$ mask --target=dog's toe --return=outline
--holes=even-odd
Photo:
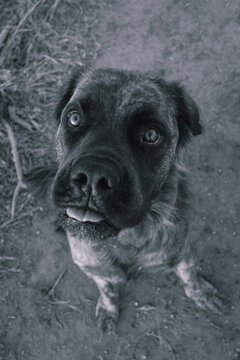
[[[213,286],[207,281],[202,278],[200,278],[197,285],[191,287],[186,285],[185,289],[186,295],[193,299],[197,305],[199,307],[204,310],[213,312],[214,313],[219,315],[223,312],[224,308],[224,304],[218,293],[217,289]]]
[[[98,310],[97,321],[98,328],[105,332],[110,333],[116,332],[115,331],[116,327],[117,317],[115,313],[111,313],[102,308],[101,308]]]
[[[203,309],[203,310],[210,311],[216,314],[221,315],[224,307],[223,303],[219,296],[214,294],[210,295],[208,293],[207,297],[206,294],[203,293],[196,301],[196,303],[199,307]]]
[[[96,306],[96,316],[97,320],[98,328],[106,332],[110,333],[115,332],[116,325],[118,318],[118,311],[117,307],[114,307],[113,311],[109,311],[103,304],[101,296],[100,296]]]

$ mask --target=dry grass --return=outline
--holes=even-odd
[[[12,202],[13,194],[19,180],[16,170],[16,163],[12,157],[10,140],[4,121],[10,126],[15,139],[21,167],[20,172],[26,173],[35,163],[46,161],[46,153],[48,149],[49,138],[53,135],[51,131],[56,96],[62,83],[63,78],[70,73],[74,64],[87,64],[95,58],[100,50],[100,45],[92,30],[96,24],[98,9],[97,0],[54,0],[50,1],[44,0],[28,0],[8,1],[0,0],[0,91],[0,114],[1,118],[0,127],[0,191],[1,195],[0,204],[1,209],[0,214],[1,219],[0,224],[10,219],[11,215],[17,217],[23,213],[29,214],[33,205],[32,199],[28,192],[23,189],[15,200],[14,209]]]

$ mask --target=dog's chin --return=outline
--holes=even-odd
[[[67,232],[74,236],[81,238],[95,240],[101,240],[112,237],[116,237],[120,230],[108,223],[106,219],[100,214],[89,209],[86,209],[74,207],[67,207],[64,213],[59,216],[59,223],[62,228]]]

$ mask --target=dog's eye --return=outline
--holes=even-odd
[[[161,135],[159,131],[155,128],[149,128],[144,134],[142,138],[142,142],[152,144],[158,144],[161,139]]]
[[[80,122],[80,116],[77,111],[73,111],[71,112],[67,115],[68,121],[68,125],[71,127],[75,127],[79,126]]]

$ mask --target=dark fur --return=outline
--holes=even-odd
[[[109,69],[99,70],[86,70],[78,68],[65,87],[56,109],[56,117],[58,128],[56,139],[56,151],[57,159],[54,167],[38,171],[29,178],[35,183],[40,181],[42,189],[49,185],[49,178],[52,178],[51,193],[53,201],[61,211],[60,222],[67,234],[74,262],[97,284],[100,294],[96,310],[100,323],[108,323],[109,318],[116,320],[118,315],[118,296],[119,286],[126,281],[126,271],[135,269],[172,268],[184,283],[185,292],[202,308],[209,308],[216,311],[220,303],[212,286],[197,275],[186,238],[188,221],[188,194],[184,169],[179,159],[181,150],[192,136],[201,134],[202,130],[198,108],[194,101],[178,83],[165,81],[150,73],[143,73],[135,71],[122,71]],[[103,216],[105,221],[100,223],[82,222],[66,215],[66,208],[75,210],[88,208]],[[144,142],[144,135],[148,128],[158,128],[162,136],[159,144],[151,144]],[[77,128],[68,128],[68,113],[73,110],[80,115],[81,122]]]

